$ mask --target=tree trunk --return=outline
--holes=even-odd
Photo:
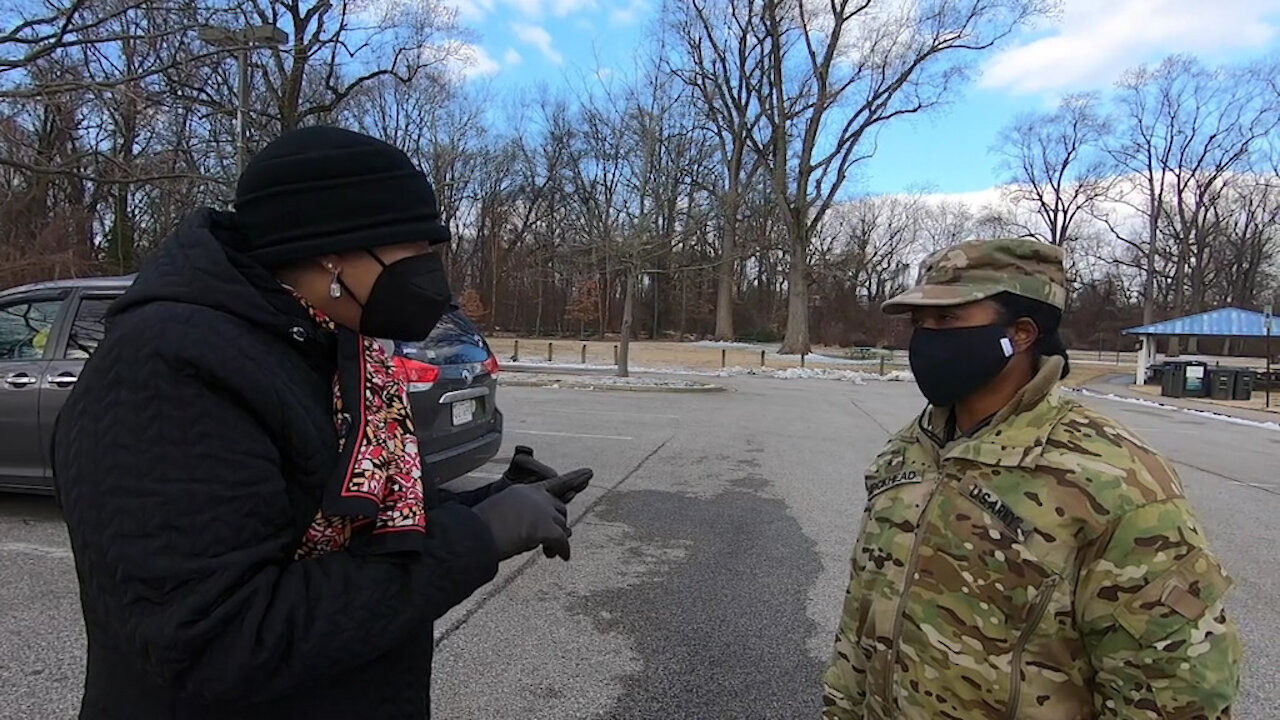
[[[629,351],[634,303],[635,275],[628,269],[625,281],[625,290],[620,333],[621,337],[619,347],[617,370],[616,375],[624,378],[629,376],[628,364],[629,360]]]
[[[786,328],[780,354],[786,355],[790,354],[803,355],[811,351],[808,311],[809,294],[808,281],[808,243],[803,219],[793,220],[797,225],[792,230],[791,264],[788,279],[788,308]]]
[[[734,297],[737,246],[737,202],[730,202],[731,208],[727,207],[725,212],[720,263],[718,270],[715,339],[721,341],[731,341],[735,340],[733,303]]]
[[[615,291],[612,274],[612,268],[608,257],[606,255],[605,264],[605,271],[603,283],[602,302],[602,317],[601,331],[602,335],[608,332],[612,325],[613,313],[613,299]]]
[[[538,293],[536,314],[535,321],[534,336],[539,338],[542,334],[542,322],[544,307],[544,296],[545,284],[540,277],[537,281]]]
[[[677,342],[683,342],[687,334],[688,304],[688,282],[682,274],[680,277],[681,303]]]
[[[113,273],[123,275],[135,270],[136,235],[134,221],[129,201],[130,184],[121,184],[115,189],[113,207],[114,220],[111,241],[111,256],[110,261]]]
[[[1174,313],[1176,317],[1181,317],[1186,314],[1187,295],[1186,290],[1186,268],[1188,261],[1188,240],[1184,237],[1180,237],[1174,276]],[[1180,357],[1182,350],[1181,337],[1174,336],[1169,338],[1169,356],[1174,357]]]
[[[1155,272],[1158,235],[1158,207],[1153,199],[1148,209],[1148,246],[1146,256],[1146,267],[1144,287],[1143,320],[1143,325],[1149,325],[1155,322],[1155,305],[1156,277]],[[1154,198],[1154,190],[1151,191]]]
[[[1196,244],[1190,269],[1191,282],[1190,313],[1199,313],[1204,311],[1206,290],[1205,283],[1206,250],[1208,241],[1206,237],[1208,231],[1203,227],[1197,227],[1195,231]],[[1192,336],[1188,339],[1187,344],[1188,353],[1194,355],[1199,353],[1199,337]]]

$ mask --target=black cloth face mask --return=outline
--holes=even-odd
[[[376,279],[364,304],[359,329],[361,334],[369,337],[409,342],[425,340],[451,306],[452,296],[440,254],[432,252],[407,257],[388,264],[370,250],[370,254],[384,269]]]
[[[909,352],[910,365],[922,394],[934,407],[949,407],[977,392],[1000,374],[1014,354],[1014,349],[1004,327],[997,324],[973,327],[946,329],[915,328],[911,338]]]

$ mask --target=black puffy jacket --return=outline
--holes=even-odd
[[[428,716],[433,621],[493,578],[498,565],[491,533],[466,505],[479,499],[438,496],[429,511],[423,551],[412,559],[360,556],[345,551],[294,562],[293,552],[316,511],[338,453],[331,394],[335,349],[292,296],[260,268],[226,251],[214,237],[226,225],[218,212],[198,211],[159,248],[127,294],[111,310],[109,329],[58,419],[54,443],[56,486],[74,552],[89,646],[81,719],[174,720],[324,718],[421,719]]]

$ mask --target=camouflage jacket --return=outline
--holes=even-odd
[[[948,412],[932,408],[892,439],[866,474],[867,500],[835,647],[823,678],[825,720],[951,719],[1081,720],[1091,718],[1218,720],[1228,718],[1238,684],[1240,641],[1222,606],[1231,581],[1214,559],[1171,466],[1126,429],[1058,393],[1061,358],[1048,358],[1033,381],[981,431],[946,444],[939,436]]]

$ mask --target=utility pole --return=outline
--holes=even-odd
[[[243,170],[247,162],[248,149],[247,120],[249,97],[248,89],[249,83],[249,52],[247,47],[241,47],[236,52],[238,71],[238,93],[236,123],[236,164],[237,178]]]
[[[1273,318],[1273,306],[1270,304],[1266,304],[1264,312],[1266,368],[1265,403],[1265,407],[1269,409],[1271,407],[1270,398],[1270,394],[1272,375],[1271,356],[1272,358],[1271,341]]]
[[[234,52],[237,61],[238,79],[236,117],[236,171],[237,177],[243,171],[248,159],[249,54],[253,48],[278,47],[290,41],[288,34],[273,24],[247,26],[236,31],[214,26],[203,26],[197,29],[199,39],[210,46]]]

